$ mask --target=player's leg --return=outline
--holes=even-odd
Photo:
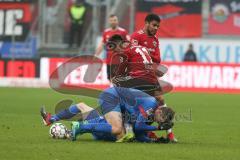
[[[112,131],[112,134],[116,135],[117,139],[122,138],[125,133],[123,125],[122,116],[121,112],[117,111],[114,111],[110,112],[106,114],[105,113],[105,118],[108,123],[112,126],[111,133]]]
[[[96,121],[95,119],[91,120],[86,120],[82,122],[76,123],[72,123],[73,139],[74,140],[75,140],[77,135],[85,133],[96,133],[101,134],[114,135],[118,138],[121,138],[124,134],[124,128],[123,128],[121,112],[116,111],[121,109],[120,108],[113,111],[106,113],[104,117],[105,117],[106,122],[104,123],[99,122],[98,120]]]
[[[124,133],[121,109],[120,106],[120,98],[117,89],[117,87],[114,87],[110,88],[101,93],[101,94],[99,97],[99,102],[101,109],[102,112],[106,120],[112,127],[111,131],[112,133],[113,134],[117,136],[117,138],[121,137]]]
[[[112,141],[116,141],[116,136],[111,133],[111,131],[107,132],[103,129],[104,126],[107,127],[109,126],[108,122],[105,119],[105,118],[99,115],[99,117],[93,119],[83,120],[85,121],[72,122],[72,134],[70,138],[74,141],[77,137],[77,135],[81,134],[81,135],[85,133],[91,133],[95,141],[96,140],[101,140]]]
[[[122,116],[120,106],[120,101],[118,95],[118,94],[115,89],[116,88],[109,88],[100,94],[99,98],[99,102],[101,109],[101,111],[105,118],[107,122],[106,124],[97,124],[99,123],[92,124],[94,123],[88,124],[80,124],[76,127],[78,128],[76,132],[77,134],[83,132],[91,132],[89,133],[97,132],[101,132],[105,133],[112,134],[116,135],[118,138],[122,136],[124,133],[123,125],[122,120]]]
[[[64,109],[60,111],[57,114],[53,115],[52,115],[44,110],[46,109],[42,107],[40,113],[41,111],[41,114],[43,121],[45,125],[49,125],[55,122],[60,120],[64,120],[69,119],[77,115],[78,114],[84,115],[83,119],[84,118],[87,117],[94,109],[91,107],[90,107],[84,103],[80,102],[82,103],[80,103],[73,105],[72,105],[68,108]]]

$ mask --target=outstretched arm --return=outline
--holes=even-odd
[[[95,56],[97,56],[98,57],[101,53],[103,50],[104,42],[103,44],[103,39],[101,39],[101,41],[99,43],[95,52]]]

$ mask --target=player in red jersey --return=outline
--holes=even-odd
[[[109,20],[110,28],[105,29],[102,35],[102,39],[100,43],[99,43],[95,53],[95,56],[99,57],[98,56],[100,55],[104,48],[104,44],[105,46],[109,39],[109,38],[116,34],[121,35],[123,39],[130,40],[130,38],[127,31],[119,26],[118,17],[115,15],[113,14],[109,16]],[[106,61],[107,65],[107,74],[109,81],[110,79],[110,68],[109,64],[111,59],[112,54],[111,51],[107,51],[107,57]]]
[[[134,32],[131,36],[131,43],[135,45],[140,45],[146,47],[154,63],[154,68],[157,68],[161,61],[160,57],[159,42],[157,37],[155,36],[159,28],[161,20],[158,15],[154,14],[150,13],[152,14],[148,14],[145,18],[145,24],[144,28],[138,31]],[[166,105],[162,96],[158,96],[157,98],[161,106],[162,105]]]
[[[151,57],[146,47],[133,45],[129,42],[123,40],[120,35],[113,35],[109,40],[106,46],[108,50],[111,50],[113,54],[111,61],[111,68],[113,71],[111,76],[113,84],[120,87],[133,88],[143,91],[156,98],[163,92],[163,90],[159,83],[157,76],[160,76],[159,72],[155,68]],[[167,135],[171,142],[177,142],[174,137],[173,133]]]
[[[160,26],[161,19],[160,19],[158,15],[151,13],[145,17],[145,24],[144,28],[139,30],[139,31],[134,32],[131,36],[131,42],[135,45],[140,45],[145,47],[148,49],[149,53],[152,58],[153,62],[155,63],[154,68],[157,68],[158,64],[160,64],[161,60],[160,57],[159,42],[157,36],[156,38],[156,34]],[[162,106],[166,106],[164,99],[162,96],[158,96],[158,100]],[[175,139],[171,129],[169,131],[168,129],[168,134],[169,138],[174,140]]]
[[[159,28],[161,20],[158,15],[154,14],[150,13],[152,14],[148,14],[145,18],[145,24],[144,28],[139,30],[139,31],[134,32],[131,36],[131,43],[134,45],[140,45],[146,47],[152,59],[154,64],[154,68],[157,68],[161,61],[160,57],[159,42],[157,37],[155,36]],[[164,100],[162,96],[158,96],[158,100],[160,103],[160,105],[165,105]]]
[[[111,77],[113,77],[111,80],[115,85],[123,87],[139,89],[153,96],[160,95],[155,92],[163,92],[159,84],[157,76],[159,76],[159,72],[154,69],[152,59],[148,52],[148,51],[145,47],[141,46],[132,45],[129,41],[124,41],[119,34],[112,36],[107,44],[107,49],[112,51],[113,55],[111,61],[111,67],[112,73]]]
[[[135,88],[141,90],[142,90],[153,96],[155,95],[154,92],[159,90],[159,85],[155,70],[154,69],[152,60],[146,48],[142,46],[132,46],[130,43],[126,44],[128,42],[122,41],[122,37],[118,35],[114,35],[114,36],[110,38],[110,42],[108,42],[107,47],[109,49],[114,50],[110,65],[111,66],[110,68],[112,71],[111,79],[114,84],[121,87],[131,88]]]
[[[150,14],[146,16],[145,20],[145,24],[144,28],[139,30],[139,31],[134,32],[131,36],[131,42],[135,45],[139,45],[143,46],[147,48],[152,58],[153,62],[159,64],[161,61],[160,57],[159,42],[157,37],[155,36],[159,28],[161,20],[158,15],[152,14]]]

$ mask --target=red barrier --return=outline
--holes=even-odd
[[[226,93],[240,93],[240,64],[216,64],[196,63],[163,63],[168,66],[168,71],[164,79],[165,80],[173,84],[174,88],[174,91],[180,91],[203,92]]]
[[[209,64],[205,63],[162,63],[168,67],[168,71],[166,75],[162,79],[174,85],[174,91],[189,92],[202,92],[225,93],[240,93],[240,64],[221,64],[213,63]],[[99,89],[103,89],[109,86],[109,81],[107,80],[106,69],[106,64],[104,64],[98,75],[96,79],[93,83],[88,83],[84,81],[84,77],[86,70],[87,66],[82,66],[73,71],[65,78],[64,83],[65,85],[74,86],[86,87]],[[46,58],[43,64],[41,61],[41,69],[46,67],[47,64],[49,71],[41,72],[41,76],[49,78],[51,73],[61,64],[68,59],[62,58],[47,58],[48,62],[46,64]]]
[[[13,61],[10,59],[1,59],[0,62],[0,77],[6,77],[10,78],[11,77],[28,78],[32,78],[39,77],[39,59],[32,60],[24,59],[16,59]]]

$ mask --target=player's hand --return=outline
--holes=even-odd
[[[173,127],[174,123],[172,122],[166,122],[162,123],[159,123],[158,128],[160,130],[167,130]]]
[[[118,77],[114,76],[115,77],[111,78],[111,83],[115,84],[116,86],[120,86]]]

